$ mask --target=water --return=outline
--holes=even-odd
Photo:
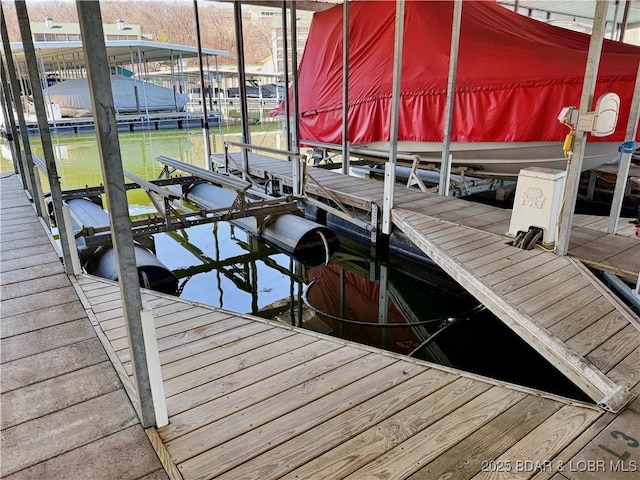
[[[562,375],[487,310],[467,319],[464,312],[478,303],[440,269],[429,265],[412,263],[403,258],[375,258],[356,244],[341,237],[342,246],[329,265],[304,265],[224,221],[154,236],[157,257],[179,277],[179,294],[182,298],[242,313],[248,313],[404,354],[409,354],[445,325],[449,317],[460,319],[437,334],[437,339],[416,354],[418,358],[584,400],[585,396],[571,385]],[[124,169],[144,179],[156,179],[163,168],[154,158],[164,155],[198,166],[204,167],[204,145],[200,131],[179,130],[175,131],[121,134],[120,139]],[[103,181],[95,133],[71,136],[55,136],[53,142],[62,188],[67,189],[98,185]],[[131,214],[138,215],[154,211],[146,195],[141,189],[128,192]],[[252,132],[252,142],[281,148],[282,140],[279,132],[257,132]],[[223,137],[214,134],[213,151],[221,152]],[[6,158],[1,158],[1,171],[13,170]],[[32,150],[42,157],[41,146],[34,140]],[[239,140],[238,133],[224,135],[224,140]],[[389,306],[379,309],[380,302]],[[47,189],[45,177],[42,185]]]

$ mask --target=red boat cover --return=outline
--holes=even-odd
[[[590,36],[570,31],[519,15],[491,1],[465,1],[463,7],[452,137],[453,142],[475,142],[562,141],[569,130],[556,120],[563,106],[579,106]],[[399,139],[414,141],[442,141],[449,61],[453,8],[452,1],[408,1],[405,6],[404,43],[399,126]],[[350,5],[349,72],[349,140],[353,143],[389,140],[394,44],[395,1],[352,1]],[[342,4],[315,14],[299,69],[300,134],[302,139],[341,143],[342,105]],[[621,97],[622,106],[616,132],[602,141],[623,141],[640,57],[640,47],[605,40],[594,99],[606,92],[615,92]]]

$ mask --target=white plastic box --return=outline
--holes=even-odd
[[[542,243],[548,245],[555,242],[557,224],[563,197],[566,175],[566,171],[539,167],[531,167],[520,170],[515,193],[514,203],[509,230],[509,235],[516,236],[519,231],[528,231],[530,227],[538,227],[544,231]]]

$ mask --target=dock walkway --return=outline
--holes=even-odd
[[[8,480],[27,479],[85,479],[159,480],[167,477],[102,346],[68,277],[65,273],[53,246],[15,175],[4,172],[0,181],[0,220],[1,322],[0,326],[1,374],[0,414],[1,458],[0,476]]]
[[[580,261],[537,250],[525,251],[511,246],[504,234],[508,229],[510,211],[454,198],[400,188],[395,193],[392,221],[412,242],[486,306],[507,325],[559,369],[595,401],[615,411],[632,398],[627,389],[637,389],[640,378],[640,319],[611,293]],[[579,259],[586,254],[587,264],[615,268],[616,272],[626,271],[630,277],[636,279],[640,268],[640,240],[575,226],[571,254]],[[307,183],[308,193],[326,197],[327,192],[346,204],[368,212],[373,204],[382,205],[383,184],[309,166],[308,171],[323,187]],[[276,176],[286,183],[290,181],[290,163],[258,154],[250,154],[250,172],[260,177]],[[232,154],[239,161],[239,154]]]
[[[11,479],[38,478],[85,478],[152,479],[167,478],[159,466],[158,456],[171,479],[365,479],[504,478],[629,480],[636,477],[640,458],[640,399],[617,416],[598,407],[412,359],[298,329],[145,290],[142,296],[153,308],[170,423],[164,428],[142,430],[124,392],[132,394],[133,382],[118,284],[84,274],[70,279],[61,270],[59,261],[14,176],[2,179],[0,255],[2,259],[2,476]],[[148,437],[159,456],[153,454]]]
[[[625,277],[633,281],[637,280],[640,269],[640,240],[628,237],[634,232],[627,224],[620,224],[619,235],[609,235],[603,228],[602,218],[595,222],[584,216],[576,216],[573,227],[569,249],[569,254],[591,267]],[[511,214],[510,210],[470,202],[466,200],[426,193],[410,189],[395,187],[395,206],[406,205],[415,199],[423,205],[433,203],[428,215],[447,221],[499,235],[503,235],[508,231]],[[307,173],[323,186],[322,190],[313,182],[307,182],[307,193],[326,198],[326,191],[347,206],[370,213],[374,205],[382,206],[383,198],[383,183],[355,177],[341,175],[338,171],[308,166]],[[292,168],[289,162],[264,155],[249,152],[249,173],[259,178],[276,177],[286,185],[292,185]],[[229,155],[237,165],[241,165],[242,158],[240,153],[234,152]],[[223,155],[213,155],[217,162],[223,162]]]
[[[637,402],[618,416],[590,405],[412,359],[292,327],[144,290],[143,298],[153,307],[170,424],[158,430],[155,444],[171,479],[370,479],[503,478],[570,479],[601,478],[604,471],[610,480],[631,480],[634,459],[640,460],[640,450],[623,447],[616,430],[634,438],[640,438],[640,417]],[[119,372],[132,373],[118,288],[114,283],[82,274],[77,281],[91,318],[98,322],[104,334],[100,336]],[[599,460],[606,468],[594,476],[556,473],[575,459]],[[614,451],[631,450],[625,464],[599,445]],[[128,375],[121,380],[133,388]]]

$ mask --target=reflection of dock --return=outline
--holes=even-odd
[[[171,478],[436,478],[456,471],[456,478],[496,478],[502,466],[509,469],[506,478],[551,478],[561,464],[601,460],[609,479],[628,479],[631,461],[640,461],[639,451],[626,441],[640,437],[640,408],[637,401],[617,417],[598,407],[499,382],[247,316],[147,291],[142,296],[153,307],[170,423],[165,427],[146,431]],[[89,369],[64,352],[97,343],[90,327],[87,340],[54,334],[75,318],[81,319],[88,315],[127,392],[134,388],[118,285],[82,274],[72,281],[83,303],[79,302],[36,219],[13,178],[2,180],[2,255],[4,272],[26,247],[29,260],[15,263],[11,285],[3,285],[2,306],[3,388],[2,475],[17,471],[21,477],[72,471],[82,478],[96,478],[117,469],[112,478],[163,477],[139,427],[114,417],[106,424],[107,409],[122,404],[108,403],[97,418],[82,411],[110,394],[82,402],[89,390],[61,388],[72,377]],[[106,356],[99,350],[85,352],[90,363],[104,368]],[[68,366],[52,383],[42,373],[57,367],[59,361]],[[37,294],[36,284],[49,284],[52,293]],[[34,402],[20,401],[19,392],[34,394]],[[127,444],[125,433],[136,431],[137,438]],[[638,369],[629,363],[628,371],[637,377]],[[18,420],[6,425],[9,416]],[[42,269],[43,262],[53,269]]]
[[[509,227],[510,211],[413,190],[397,189],[392,221],[425,253],[592,398],[613,410],[619,410],[631,397],[626,389],[638,383],[637,373],[629,373],[628,367],[640,372],[640,319],[625,306],[578,261],[537,250],[521,250],[509,245],[510,239],[504,236]],[[640,271],[640,243],[639,239],[612,235],[582,227],[573,227],[576,234],[569,253],[591,266],[635,279]],[[308,166],[307,173],[316,180],[307,183],[307,193],[325,199],[337,200],[350,207],[366,212],[382,204],[383,184]],[[260,177],[276,177],[286,184],[291,182],[290,163],[251,153],[249,171]],[[240,154],[231,154],[239,160]]]

